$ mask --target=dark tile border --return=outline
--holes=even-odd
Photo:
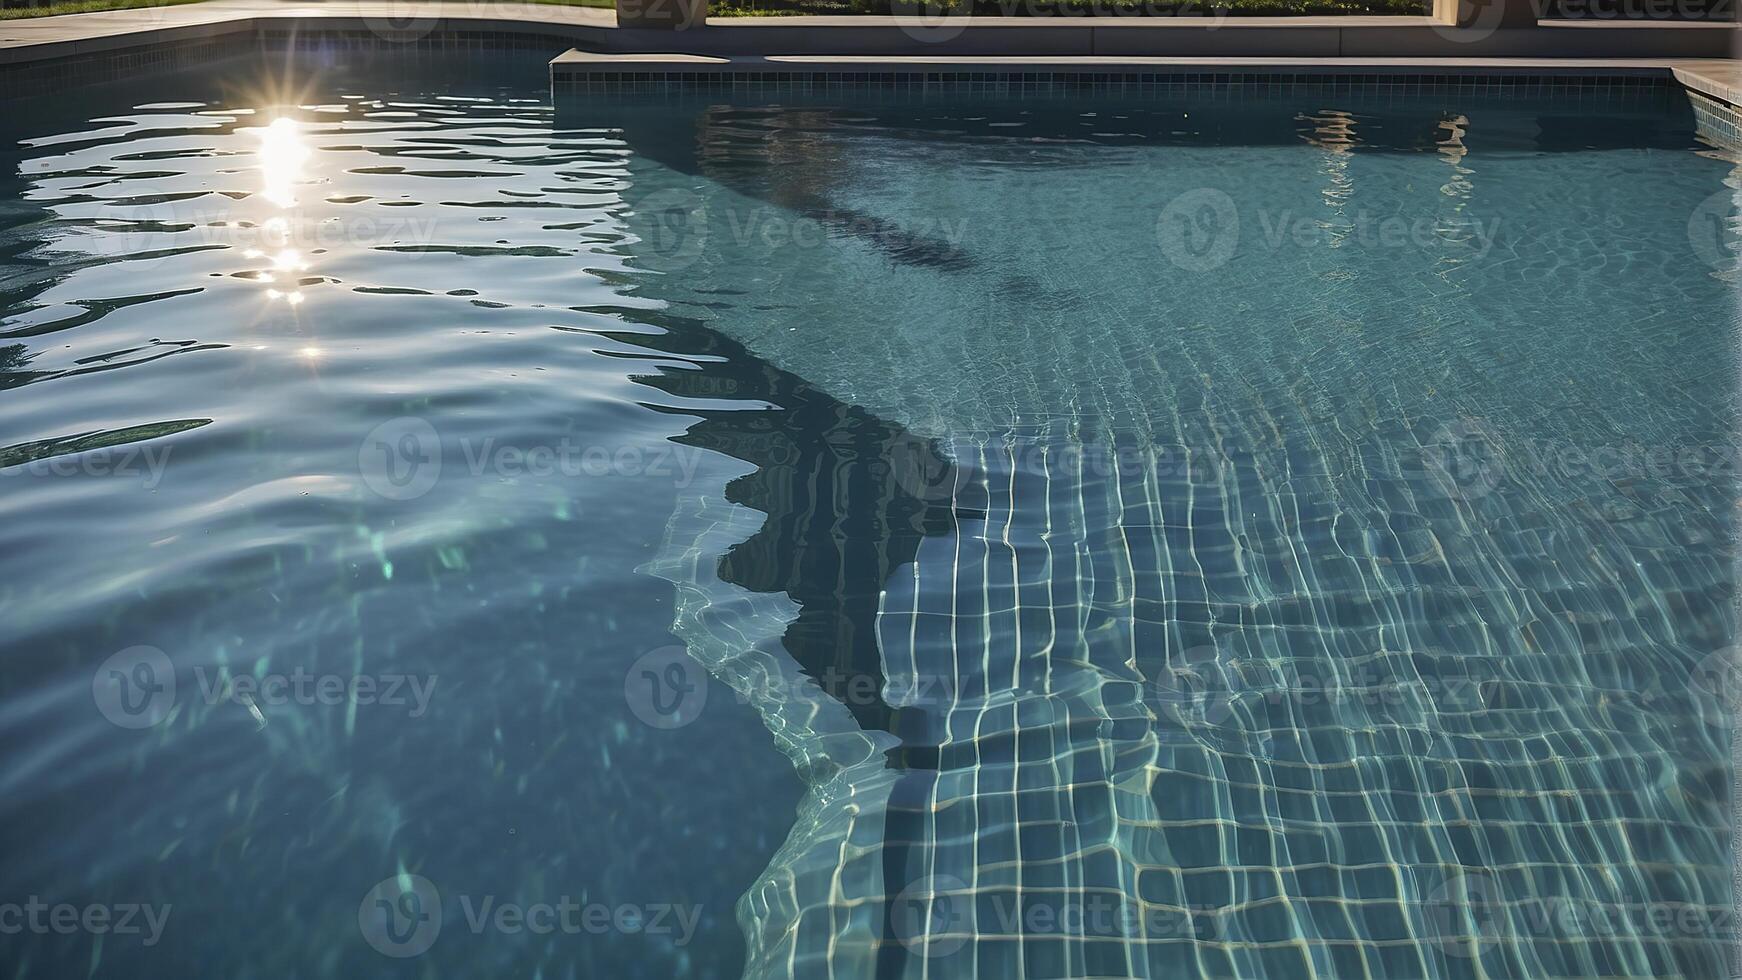
[[[1577,104],[1602,105],[1669,103],[1682,86],[1667,75],[1315,73],[1264,73],[1096,71],[942,71],[736,70],[720,71],[592,70],[552,65],[553,93],[558,97],[586,94],[680,94],[696,92],[770,94],[861,91],[911,97],[985,95],[1021,98],[1100,93],[1233,101],[1292,97],[1304,94],[1380,99],[1445,96],[1503,99],[1542,97]]]
[[[378,29],[360,28],[307,29],[268,25],[255,30],[255,44],[265,50],[280,51],[333,50],[365,54],[449,56],[458,53],[492,53],[524,51],[542,55],[546,61],[575,46],[575,37],[529,31],[434,30],[427,21],[421,26],[415,22],[404,26],[385,24]]]
[[[757,96],[856,92],[909,100],[970,95],[1010,98],[1045,98],[1089,93],[1222,101],[1262,100],[1319,95],[1374,101],[1442,96],[1476,99],[1547,98],[1583,106],[1647,106],[1654,102],[1675,103],[1682,92],[1692,103],[1702,134],[1731,146],[1742,145],[1742,122],[1736,108],[1686,89],[1668,75],[1531,73],[1275,72],[1056,70],[1041,66],[1022,71],[843,70],[833,67],[766,70],[747,68],[657,70],[658,66],[549,65],[554,99],[603,94],[685,96],[700,93],[727,93]],[[238,57],[289,51],[329,60],[344,57],[451,58],[457,54],[494,55],[516,51],[544,63],[575,46],[575,37],[526,29],[496,31],[443,29],[436,22],[309,29],[295,21],[261,22],[247,29],[0,67],[0,89],[8,98],[52,95],[74,86],[121,82],[152,74],[207,67]]]
[[[362,27],[304,30],[292,22],[263,25],[206,37],[177,39],[10,65],[0,65],[0,92],[7,98],[51,96],[72,87],[128,81],[143,75],[208,67],[238,57],[289,51],[314,56],[374,56],[450,58],[456,54],[494,54],[525,51],[531,71],[576,45],[573,37],[524,31],[456,31],[435,29],[431,23],[385,26],[375,29]]]
[[[53,95],[72,87],[133,79],[144,73],[171,72],[213,64],[235,56],[250,45],[250,38],[244,34],[168,42],[0,67],[0,90],[7,99]]]

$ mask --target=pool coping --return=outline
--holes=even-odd
[[[1445,90],[1454,78],[1520,92],[1542,88],[1555,78],[1583,78],[1583,83],[1552,83],[1557,91],[1600,88],[1604,79],[1672,79],[1697,98],[1695,110],[1725,133],[1742,133],[1742,24],[1547,20],[1523,29],[1462,30],[1432,16],[1068,18],[974,17],[942,29],[887,16],[710,18],[703,29],[665,30],[618,28],[614,9],[471,0],[207,0],[203,3],[0,21],[0,86],[11,95],[48,94],[85,81],[126,79],[141,71],[194,66],[203,58],[281,43],[361,56],[387,51],[522,49],[546,62],[553,89],[577,89],[587,77],[617,92],[627,77],[665,75],[689,84],[710,75],[734,85],[887,76],[905,85],[928,76],[939,85],[1083,86],[1121,75],[1127,87],[1234,85],[1248,91],[1346,78],[1376,82],[1388,92]],[[1723,57],[1613,55],[1610,49],[1643,40],[1648,48],[1704,50],[1721,41]],[[1421,56],[1423,49],[1453,50],[1458,56]]]
[[[818,16],[710,18],[701,27],[678,31],[619,27],[614,9],[478,0],[207,0],[203,3],[0,21],[0,67],[169,42],[243,34],[287,36],[340,31],[371,35],[389,43],[411,43],[449,33],[492,33],[566,40],[570,45],[617,53],[685,52],[730,55],[823,54],[919,57],[934,53],[995,56],[1352,57],[1698,58],[1733,57],[1742,49],[1742,26],[1735,23],[1601,20],[1543,21],[1530,28],[1458,28],[1435,16],[1360,15],[1283,17],[967,17],[938,23],[885,16]]]

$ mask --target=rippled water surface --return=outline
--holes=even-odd
[[[1324,95],[1246,105],[1118,100],[935,102],[578,99],[553,107],[537,67],[509,57],[336,72],[274,60],[25,103],[0,121],[0,828],[7,973],[52,976],[1548,977],[1722,975],[1732,932],[1731,849],[1736,157],[1696,139],[1686,105],[1640,97],[1609,105],[1464,98],[1373,105]],[[62,928],[37,903],[113,917]]]

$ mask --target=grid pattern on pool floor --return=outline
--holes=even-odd
[[[1456,581],[1426,541],[1357,535],[1336,510],[1328,474],[1294,463],[1285,494],[1259,480],[1259,460],[1238,458],[1089,479],[1074,461],[1104,455],[1061,439],[1027,437],[954,446],[970,479],[956,490],[958,510],[987,514],[921,554],[910,581],[891,584],[882,638],[897,689],[904,663],[917,677],[949,677],[956,696],[940,710],[941,771],[903,777],[926,786],[910,811],[891,804],[889,841],[916,839],[909,876],[934,893],[939,875],[964,884],[952,907],[981,975],[1446,976],[1476,973],[1458,954],[1474,943],[1492,976],[1692,975],[1718,965],[1725,897],[1687,888],[1723,853],[1685,854],[1673,840],[1722,840],[1664,805],[1651,783],[1687,745],[1671,724],[1700,703],[1648,695],[1639,678],[1620,675],[1628,646],[1666,639],[1671,624],[1651,612],[1605,644],[1580,632],[1547,598],[1505,581]],[[1016,940],[1005,917],[987,918],[987,896],[1000,891],[1021,907],[1061,908],[1097,891],[1129,897],[1141,910],[1136,929],[1072,939],[1033,929]],[[1653,935],[1629,914],[1607,931],[1541,923],[1537,908],[1635,910],[1658,903],[1692,904],[1707,930]],[[1466,641],[1435,652],[1414,626],[1457,622]],[[1384,564],[1385,592],[1351,592],[1359,566]],[[1507,635],[1533,635],[1544,653],[1528,658],[1507,649]],[[1433,505],[1399,498],[1410,512]],[[1404,472],[1382,464],[1372,478]]]
[[[1480,977],[1719,975],[1730,936],[1721,869],[1729,864],[1721,801],[1687,810],[1685,776],[1724,757],[1718,706],[1668,662],[1642,674],[1637,651],[1675,646],[1674,595],[1643,602],[1651,569],[1640,580],[1530,588],[1506,573],[1513,537],[1467,534],[1455,541],[1351,518],[1321,455],[1195,457],[1181,446],[1140,467],[1094,467],[1122,447],[1044,431],[956,441],[958,534],[930,539],[888,586],[878,631],[894,706],[926,716],[919,739],[937,747],[937,769],[885,770],[859,746],[810,799],[787,846],[743,906],[752,976]],[[746,630],[748,597],[718,586],[679,617],[714,620],[685,639],[779,663],[778,616]],[[1393,456],[1368,459],[1368,481],[1396,512],[1473,523],[1478,515]],[[690,581],[709,579],[705,556],[754,530],[757,516],[697,503],[674,540],[690,540]],[[784,745],[853,737],[845,713],[794,715],[770,724]],[[1616,614],[1599,623],[1564,605],[1575,589],[1594,589]],[[1534,541],[1550,556],[1626,542]],[[1662,909],[1684,916],[1665,928]]]

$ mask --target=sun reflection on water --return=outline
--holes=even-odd
[[[287,210],[297,206],[296,187],[304,181],[304,165],[311,153],[295,118],[279,117],[257,131],[262,182],[262,197],[276,207]],[[287,247],[292,237],[292,216],[277,215],[261,223],[261,248],[252,248],[243,253],[250,258],[269,258],[272,265],[258,276],[258,281],[275,285],[283,275],[291,288],[283,290],[273,288],[265,291],[269,300],[283,299],[291,306],[299,305],[303,299],[296,275],[308,267],[299,250]]]
[[[259,131],[261,168],[263,176],[263,193],[266,198],[281,208],[289,208],[297,203],[294,186],[301,179],[303,165],[310,152],[303,141],[296,120],[281,116]]]

